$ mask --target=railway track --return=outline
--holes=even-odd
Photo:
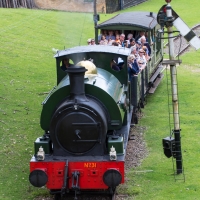
[[[108,195],[104,194],[100,195],[95,194],[97,195],[91,194],[81,194],[83,195],[78,195],[77,194],[76,199],[74,195],[70,195],[69,197],[69,194],[66,198],[65,196],[61,198],[63,199],[61,200],[118,200],[116,195],[115,194],[113,195]],[[53,198],[50,199],[52,200],[56,200],[56,198],[51,199]]]
[[[61,197],[59,194],[56,194],[54,197],[50,198],[46,198],[45,200],[121,200],[121,195],[119,195],[119,198],[117,194],[116,195],[116,190],[111,191],[113,192],[104,193],[106,192],[102,190],[102,192],[95,193],[94,191],[94,193],[88,192],[90,193],[85,192],[80,194],[78,192],[75,196],[75,192],[73,195],[73,192],[66,195],[68,196],[65,196],[65,195]],[[44,200],[45,199],[43,197],[42,200]],[[124,195],[123,196],[124,198]]]
[[[173,41],[174,41],[174,45],[175,55],[177,57],[181,55],[186,52],[190,51],[191,46],[190,45],[186,40],[184,37],[179,35],[180,36],[175,37]],[[198,24],[191,29],[192,30],[193,30],[196,35],[200,37],[200,24]],[[168,42],[165,46],[164,53],[168,54],[169,51],[168,46]]]

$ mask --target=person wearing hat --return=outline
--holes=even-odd
[[[91,39],[90,37],[87,41],[88,45],[91,45]]]
[[[139,51],[142,47],[142,45],[140,41],[137,41],[136,44],[136,49],[138,53]]]

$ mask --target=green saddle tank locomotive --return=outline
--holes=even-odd
[[[145,97],[160,71],[159,66],[162,56],[161,42],[159,40],[152,49],[151,61],[143,71],[129,80],[127,66],[127,58],[130,54],[130,49],[121,47],[97,45],[93,46],[80,46],[60,51],[56,53],[57,84],[47,96],[43,102],[43,106],[40,124],[45,133],[43,136],[37,138],[34,144],[35,148],[35,153],[30,162],[30,174],[29,179],[32,185],[39,187],[46,186],[57,200],[64,194],[73,193],[77,194],[81,192],[93,191],[101,191],[112,195],[118,185],[124,183],[124,170],[126,150],[129,137],[129,130],[132,123],[137,123],[137,110],[144,106]],[[156,32],[157,26],[157,22],[152,21],[152,16],[143,11],[138,14],[145,17],[143,25],[132,22],[128,24],[124,21],[118,24],[108,20],[108,21],[97,26],[97,29],[107,28],[125,31],[130,30],[138,31],[145,30],[151,35]],[[121,70],[117,72],[111,68],[112,61],[120,62]],[[64,72],[62,67],[65,59],[74,64],[69,67]],[[125,19],[130,13],[123,14],[119,21]],[[130,15],[134,18],[134,12]]]

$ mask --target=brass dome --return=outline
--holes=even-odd
[[[95,64],[94,66],[93,62],[86,60],[85,61],[81,61],[76,64],[76,66],[80,66],[85,67],[88,71],[85,72],[85,75],[87,75],[91,74],[96,75],[97,74],[97,70]]]

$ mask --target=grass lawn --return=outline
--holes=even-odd
[[[127,184],[129,188],[124,190],[130,193],[140,193],[134,199],[139,200],[147,199],[154,200],[163,200],[172,199],[176,200],[181,199],[199,199],[200,194],[199,183],[199,164],[198,159],[200,139],[200,106],[198,102],[200,95],[199,91],[200,71],[200,59],[200,52],[191,52],[186,55],[182,56],[183,64],[177,68],[179,87],[179,100],[180,122],[182,141],[182,150],[185,179],[184,183],[182,174],[176,177],[181,179],[175,182],[173,174],[174,172],[171,158],[169,159],[164,156],[162,148],[162,138],[169,136],[170,132],[168,120],[169,116],[168,115],[167,86],[166,75],[155,95],[149,96],[147,100],[148,102],[145,108],[143,117],[139,125],[147,127],[147,131],[144,133],[147,147],[148,147],[149,154],[140,167],[131,170],[128,174],[129,180],[132,184]],[[193,54],[197,55],[195,61],[191,59]],[[137,173],[137,171],[141,171],[145,173]]]
[[[0,199],[11,200],[24,200],[33,199],[37,196],[42,195],[48,195],[48,191],[44,188],[38,189],[31,186],[28,180],[29,172],[29,161],[33,154],[33,144],[36,138],[43,134],[39,125],[40,119],[41,107],[40,106],[45,97],[44,92],[48,92],[56,84],[55,65],[55,60],[53,56],[52,48],[61,49],[79,45],[85,45],[88,38],[94,37],[93,16],[92,14],[37,10],[17,9],[4,9],[0,8],[0,33],[1,37],[0,42],[1,49],[0,56],[0,74],[1,78],[0,93],[0,186]],[[139,168],[133,169],[129,172],[130,180],[122,188],[124,193],[129,193],[132,197],[137,193],[136,199],[198,199],[200,195],[199,182],[200,175],[198,157],[199,150],[200,116],[200,106],[198,102],[199,97],[200,65],[200,52],[194,51],[181,57],[183,64],[178,69],[181,129],[182,139],[182,145],[186,182],[180,181],[174,182],[172,166],[171,160],[164,157],[161,144],[161,139],[169,135],[168,116],[168,106],[166,90],[166,79],[163,80],[155,95],[148,97],[148,103],[144,111],[144,116],[139,125],[146,126],[147,130],[144,134],[149,152],[148,156]],[[190,27],[198,23],[198,0],[191,0],[189,6],[186,0],[180,2],[172,1],[173,7],[181,17]],[[163,0],[149,0],[149,1],[136,7],[128,9],[124,11],[139,10],[145,10],[157,12],[161,6],[165,3]],[[102,14],[101,17],[102,21],[113,15]],[[154,170],[147,173],[136,173],[136,171],[143,171],[145,170]],[[187,8],[191,12],[186,12]]]

